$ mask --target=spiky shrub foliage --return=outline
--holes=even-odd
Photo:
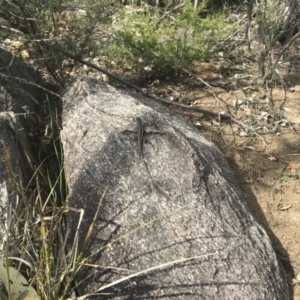
[[[83,56],[89,55],[94,52],[97,43],[101,37],[95,37],[95,32],[103,23],[108,22],[111,16],[118,7],[118,2],[110,0],[91,0],[71,1],[53,0],[49,1],[31,0],[3,0],[1,3],[0,16],[2,20],[2,28],[7,28],[2,33],[1,38],[7,38],[23,42],[23,49],[29,53],[30,63],[34,62],[38,67],[42,66],[46,66],[51,75],[62,85],[64,84],[64,77],[62,63],[66,56],[57,50],[62,50],[76,55]]]
[[[206,59],[214,55],[214,47],[219,40],[225,37],[232,32],[235,27],[226,23],[224,14],[219,13],[200,18],[201,14],[205,9],[209,0],[202,1],[196,10],[190,0],[185,0],[181,5],[177,5],[177,8],[168,6],[164,11],[160,9],[147,6],[143,9],[139,8],[131,11],[123,10],[118,16],[112,27],[116,37],[113,43],[109,44],[109,51],[105,51],[100,48],[100,53],[105,54],[109,60],[119,64],[130,64],[132,68],[138,71],[141,70],[147,66],[159,72],[163,72],[167,71],[172,63],[184,66],[189,66],[196,60]]]

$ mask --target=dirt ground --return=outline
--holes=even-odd
[[[143,86],[150,92],[170,100],[201,107],[216,112],[230,112],[234,120],[218,122],[218,118],[213,118],[193,111],[178,109],[174,109],[197,126],[203,134],[220,148],[239,182],[245,194],[245,200],[259,223],[263,225],[271,238],[275,249],[286,271],[290,285],[291,299],[300,300],[300,232],[298,228],[300,221],[300,188],[299,184],[300,152],[300,75],[290,73],[284,79],[289,82],[289,87],[273,84],[272,88],[259,88],[253,75],[240,80],[233,76],[225,78],[220,74],[220,67],[215,63],[200,63],[195,74],[203,79],[209,84],[214,85],[210,88],[204,85],[196,77],[190,77],[185,74],[179,74],[173,78],[153,79]]]

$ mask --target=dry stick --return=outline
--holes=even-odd
[[[267,73],[264,77],[263,79],[265,80],[267,77],[268,76],[273,72],[277,65],[279,61],[282,56],[289,48],[296,39],[300,36],[300,32],[297,33],[297,34],[293,36],[289,42],[284,46],[282,48],[278,55],[278,56],[275,62]]]
[[[91,237],[94,230],[95,224],[97,220],[100,209],[103,201],[107,193],[108,189],[108,187],[105,187],[105,189],[99,201],[98,206],[93,218],[92,222],[89,227],[87,234],[83,243],[83,245],[80,252],[79,257],[80,259],[83,255],[83,251],[84,252],[87,245],[90,240]],[[69,291],[71,287],[71,285],[68,285],[65,290],[64,293],[65,296]],[[73,281],[76,274],[76,271],[75,273],[71,274],[71,281]],[[77,267],[79,267],[79,265],[75,265],[75,267],[78,271]],[[78,229],[77,227],[77,231],[78,233]]]
[[[185,257],[181,258],[171,261],[152,267],[149,268],[121,278],[113,282],[107,284],[100,287],[94,292],[92,292],[78,298],[78,300],[81,300],[88,299],[86,298],[94,295],[98,295],[99,292],[109,288],[110,287],[114,286],[120,283],[139,276],[142,275],[165,268],[173,266],[180,263],[184,263],[193,260],[210,257],[210,256],[219,255],[219,251],[217,249],[217,251],[209,253],[191,257]]]
[[[278,64],[278,63],[282,56],[289,48],[300,35],[300,32],[299,32],[295,35],[294,35],[286,45],[282,47],[275,62],[271,67],[267,73],[264,77],[263,79],[265,80],[275,69]],[[285,97],[283,101],[281,102],[280,107],[282,108],[286,100],[286,92],[284,89],[285,95]],[[290,123],[293,129],[296,134],[299,134],[291,122]],[[282,80],[281,76],[276,72],[277,76]]]
[[[113,282],[106,285],[100,287],[95,291],[78,298],[82,300],[86,298],[110,287],[122,282],[130,279],[150,272],[156,270],[164,268],[180,263],[186,262],[192,260],[210,256],[212,255],[219,254],[218,250],[211,253],[203,254],[198,256],[176,259],[178,260],[171,261],[140,271],[121,278]],[[170,216],[175,214],[180,210],[196,202],[192,202],[179,208],[167,213],[168,214],[158,216],[157,218],[153,219],[148,222],[143,224],[137,228],[135,228],[126,234],[121,236],[94,252],[91,256],[102,251],[104,249],[108,247],[119,240],[129,235],[162,219]],[[86,260],[90,257],[88,257],[84,260]]]
[[[61,95],[58,94],[53,92],[48,89],[47,89],[36,83],[26,80],[26,79],[14,76],[9,76],[2,73],[0,73],[0,77],[6,78],[7,80],[11,80],[11,82],[15,81],[19,81],[28,85],[30,85],[47,92],[59,98],[61,98]],[[31,97],[31,100],[35,102],[36,104],[40,104],[39,103],[35,98]]]
[[[299,35],[300,33],[299,31],[295,36],[294,35],[291,39],[282,49],[280,52],[276,61],[266,75],[264,73],[263,75],[264,69],[265,57],[275,44],[277,40],[277,42],[282,38],[283,38],[285,34],[289,29],[289,27],[291,23],[292,16],[294,12],[295,7],[297,4],[294,0],[292,4],[289,8],[288,12],[288,16],[286,17],[286,21],[284,25],[284,26],[280,32],[275,38],[273,43],[266,49],[261,52],[261,56],[262,60],[261,62],[261,66],[260,66],[263,71],[262,73],[264,82],[268,76],[273,72],[279,61],[284,52],[286,51]],[[294,29],[295,27],[294,26],[290,29]]]
[[[218,97],[213,90],[212,86],[205,81],[203,79],[196,75],[184,68],[179,66],[175,66],[177,67],[183,71],[187,74],[191,76],[192,76],[197,79],[201,82],[207,87],[213,91],[207,90],[207,92],[212,95],[213,95],[213,96],[218,104],[219,106],[220,101],[223,102],[223,100]],[[219,118],[221,115],[222,114],[218,114]]]
[[[193,107],[177,103],[172,102],[150,94],[137,87],[137,86],[124,80],[113,74],[91,63],[74,56],[73,55],[62,50],[58,50],[72,59],[86,65],[91,67],[122,83],[129,87],[130,87],[141,93],[143,95],[147,97],[161,102],[165,104],[170,105],[177,106],[183,108],[200,112],[206,114],[218,117],[224,120],[231,120],[235,123],[252,132],[261,139],[264,143],[266,145],[264,138],[259,134],[252,130],[248,126],[237,120],[230,115],[217,113],[202,109],[197,107]],[[201,81],[207,87],[211,88],[213,87],[196,75],[183,68],[178,66],[180,69]],[[223,102],[214,92],[207,91],[210,93],[219,101]]]
[[[13,28],[8,27],[4,25],[0,25],[0,28],[10,31],[14,33],[20,34],[24,34],[24,33],[20,31]]]
[[[251,46],[250,31],[252,16],[253,10],[253,6],[254,0],[249,0],[247,4],[247,21],[245,35],[246,40],[247,40],[248,48],[249,52],[251,50]]]
[[[196,107],[186,105],[170,101],[167,100],[153,95],[149,93],[144,91],[135,85],[126,81],[111,73],[106,70],[80,58],[73,55],[60,49],[57,51],[62,53],[74,60],[88,66],[97,70],[116,80],[120,82],[126,86],[131,88],[142,94],[144,96],[155,100],[163,103],[167,105],[170,105],[179,107],[199,112],[208,115],[216,117],[219,117],[220,119],[227,120],[231,119],[231,115],[217,113]]]
[[[210,85],[205,81],[203,79],[184,68],[175,64],[170,62],[167,60],[168,63],[177,68],[183,71],[187,74],[197,79],[210,89],[212,89],[212,86]],[[235,123],[239,125],[245,129],[252,132],[252,133],[260,138],[266,146],[267,144],[262,136],[253,130],[248,126],[238,120],[234,118],[230,115],[225,115],[227,116]],[[225,102],[217,96],[213,90],[211,91],[207,90],[207,92],[214,96],[214,97],[219,105],[220,102]],[[223,115],[219,114],[218,113],[219,118],[222,118]],[[154,55],[156,54],[152,52],[153,56]]]
[[[198,76],[194,74],[186,69],[180,66],[175,63],[171,62],[167,59],[164,56],[165,61],[174,68],[180,69],[181,70],[185,73],[195,78],[205,85],[207,88],[212,89],[212,87],[212,86],[208,84],[208,83]],[[215,93],[213,90],[211,91],[207,90],[207,92],[211,94],[214,97],[218,104],[218,106],[221,100],[223,102]],[[151,54],[154,56],[158,57],[158,55],[152,51],[151,50]],[[219,121],[221,118],[222,114],[218,113]],[[230,115],[227,116],[230,118]]]
[[[246,129],[254,134],[254,135],[259,137],[263,142],[266,147],[267,145],[267,144],[264,138],[259,134],[248,126],[243,123],[240,121],[232,117],[231,116],[231,120],[245,129]]]
[[[252,133],[260,138],[266,146],[267,144],[262,136],[246,125],[240,121],[234,118],[230,115],[230,119],[235,123],[239,125],[245,129],[252,132]],[[200,81],[205,85],[211,89],[212,89],[212,86],[210,85],[198,76],[187,70],[179,66],[177,67],[181,69],[181,70],[194,77]],[[221,101],[223,102],[223,100],[218,97],[214,92],[215,91],[207,91],[210,93],[214,96],[218,103]],[[220,116],[222,116],[221,114]]]
[[[229,40],[238,33],[243,30],[243,28],[239,28],[241,29],[236,30],[233,34],[222,40],[221,39],[222,44],[228,41]],[[242,18],[240,21],[236,22],[239,23],[243,21],[246,17]],[[246,42],[242,41],[241,44],[242,45]],[[238,46],[236,48],[239,46],[241,45],[236,45]]]
[[[90,239],[93,232],[94,228],[98,215],[99,211],[103,201],[107,193],[108,189],[108,187],[105,187],[105,189],[99,201],[97,209],[94,215],[93,221],[92,222],[89,227],[88,232],[83,244],[81,252],[82,251],[84,251]]]
[[[157,26],[162,20],[164,18],[177,9],[185,5],[185,3],[182,3],[173,8],[169,11],[168,11],[161,17],[160,18],[156,25]]]
[[[286,20],[282,29],[276,37],[273,43],[273,47],[275,45],[276,41],[278,41],[286,35],[286,31],[287,32],[291,29],[295,28],[295,25],[298,26],[299,23],[296,23],[296,24],[291,27],[291,26],[293,23],[292,21],[295,10],[297,5],[298,5],[296,0],[292,0],[292,5],[291,3],[288,7],[288,10],[285,15],[284,18]]]

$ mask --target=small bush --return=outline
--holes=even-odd
[[[108,46],[107,51],[100,48],[99,52],[107,57],[107,59],[120,65],[129,64],[134,70],[138,72],[147,67],[161,73],[168,72],[171,64],[179,64],[183,66],[189,66],[196,60],[206,59],[214,55],[214,47],[218,41],[231,33],[235,27],[226,23],[224,14],[218,14],[208,15],[204,18],[200,17],[207,5],[208,1],[203,1],[199,7],[195,10],[191,1],[185,0],[183,4],[172,8],[169,6],[166,11],[148,6],[142,9],[139,7],[131,8],[131,10],[125,9],[118,15],[117,19],[111,28],[115,35],[114,41]]]
[[[109,22],[111,16],[119,6],[111,0],[100,0],[64,1],[58,0],[46,1],[32,0],[14,1],[3,0],[1,5],[0,16],[2,20],[2,27],[7,29],[1,34],[0,38],[8,38],[11,40],[17,40],[23,43],[23,49],[27,51],[30,62],[35,64],[36,67],[46,67],[55,80],[63,86],[66,78],[63,69],[63,61],[67,58],[60,50],[78,56],[88,56],[95,51],[98,38],[95,37],[95,32],[104,22]]]

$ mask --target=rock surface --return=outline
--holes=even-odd
[[[202,136],[200,132],[170,110],[155,102],[135,94],[120,90],[88,78],[78,78],[64,95],[63,130],[61,134],[64,149],[66,174],[70,191],[69,200],[70,207],[84,210],[83,222],[79,229],[79,249],[83,244],[104,189],[108,186],[109,190],[101,206],[91,241],[86,250],[87,263],[99,266],[82,268],[78,281],[80,294],[98,292],[98,296],[88,297],[91,299],[290,299],[286,279],[266,232],[252,217],[244,200],[244,196],[220,151]],[[137,117],[141,120],[144,128],[142,156],[137,131]],[[79,221],[79,215],[73,212],[68,220],[74,237]]]

